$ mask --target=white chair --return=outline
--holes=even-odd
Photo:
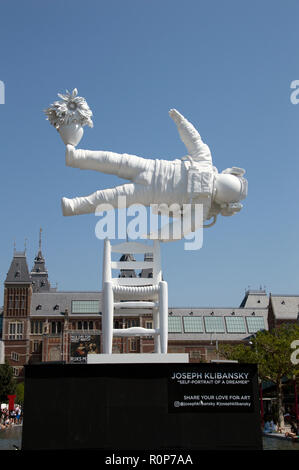
[[[107,238],[104,242],[103,273],[103,297],[102,320],[102,354],[112,354],[112,348],[113,336],[120,336],[124,337],[133,336],[154,336],[155,353],[167,353],[168,337],[168,287],[167,282],[163,281],[162,277],[160,257],[160,242],[155,240],[152,246],[137,242],[126,242],[113,246]],[[113,328],[114,311],[127,308],[135,309],[151,309],[153,316],[153,328],[134,327],[121,329],[117,329]],[[149,268],[153,269],[153,276],[145,278],[113,277],[113,270],[128,269],[147,269]],[[152,261],[112,261],[111,256],[112,252],[124,254],[139,254],[152,253]]]

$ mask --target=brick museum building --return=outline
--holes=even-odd
[[[101,341],[102,295],[100,291],[90,292],[64,292],[51,287],[42,250],[40,237],[39,248],[30,272],[25,252],[15,251],[4,284],[4,296],[3,309],[0,309],[0,316],[5,354],[5,358],[13,368],[15,376],[22,378],[24,364],[48,361],[63,361],[67,363],[79,363],[86,362],[87,353],[101,353]],[[267,295],[264,290],[248,290],[239,306],[225,307],[173,306],[169,307],[169,326],[168,353],[188,353],[190,362],[210,361],[218,358],[218,347],[220,343],[237,343],[248,341],[257,331],[270,329],[284,322],[296,322],[298,317],[299,295]],[[152,328],[153,321],[151,311],[125,308],[118,310],[114,318],[115,328],[128,328],[134,326]],[[154,349],[153,337],[151,336],[113,338],[113,353],[151,353]],[[120,277],[152,277],[151,269],[144,270],[139,274],[133,270],[124,269],[119,272]],[[120,261],[127,261],[132,255],[121,255]],[[146,254],[145,259],[150,256]]]

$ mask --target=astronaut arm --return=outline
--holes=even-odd
[[[176,125],[181,139],[185,145],[191,158],[198,162],[204,162],[212,168],[212,159],[210,150],[208,145],[203,142],[200,135],[193,125],[183,116],[175,109],[171,109],[169,112],[170,117],[172,118]]]

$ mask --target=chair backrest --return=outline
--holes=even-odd
[[[152,245],[136,242],[125,242],[115,245],[111,245],[110,240],[105,238],[104,245],[103,274],[103,283],[110,280],[114,284],[122,286],[139,286],[156,285],[162,278],[160,252],[160,243],[158,240],[154,240]],[[137,270],[145,270],[152,269],[153,275],[152,277],[113,277],[113,270]],[[112,253],[116,253],[132,255],[137,254],[148,254],[152,255],[152,259],[149,261],[144,260],[140,261],[112,261],[111,256]]]

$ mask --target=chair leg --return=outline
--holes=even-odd
[[[160,335],[155,335],[154,338],[154,352],[157,353],[161,353],[161,346]],[[159,329],[160,328],[159,317],[159,310],[157,309],[153,309],[153,315],[154,327],[155,329]]]
[[[166,354],[168,346],[168,287],[167,282],[163,281],[159,281],[159,305],[160,327],[160,335],[161,353]]]
[[[113,301],[113,294],[112,283],[108,281],[104,283],[103,294],[103,301],[102,324],[102,350],[103,354],[112,354],[113,329],[113,316],[114,312]]]

